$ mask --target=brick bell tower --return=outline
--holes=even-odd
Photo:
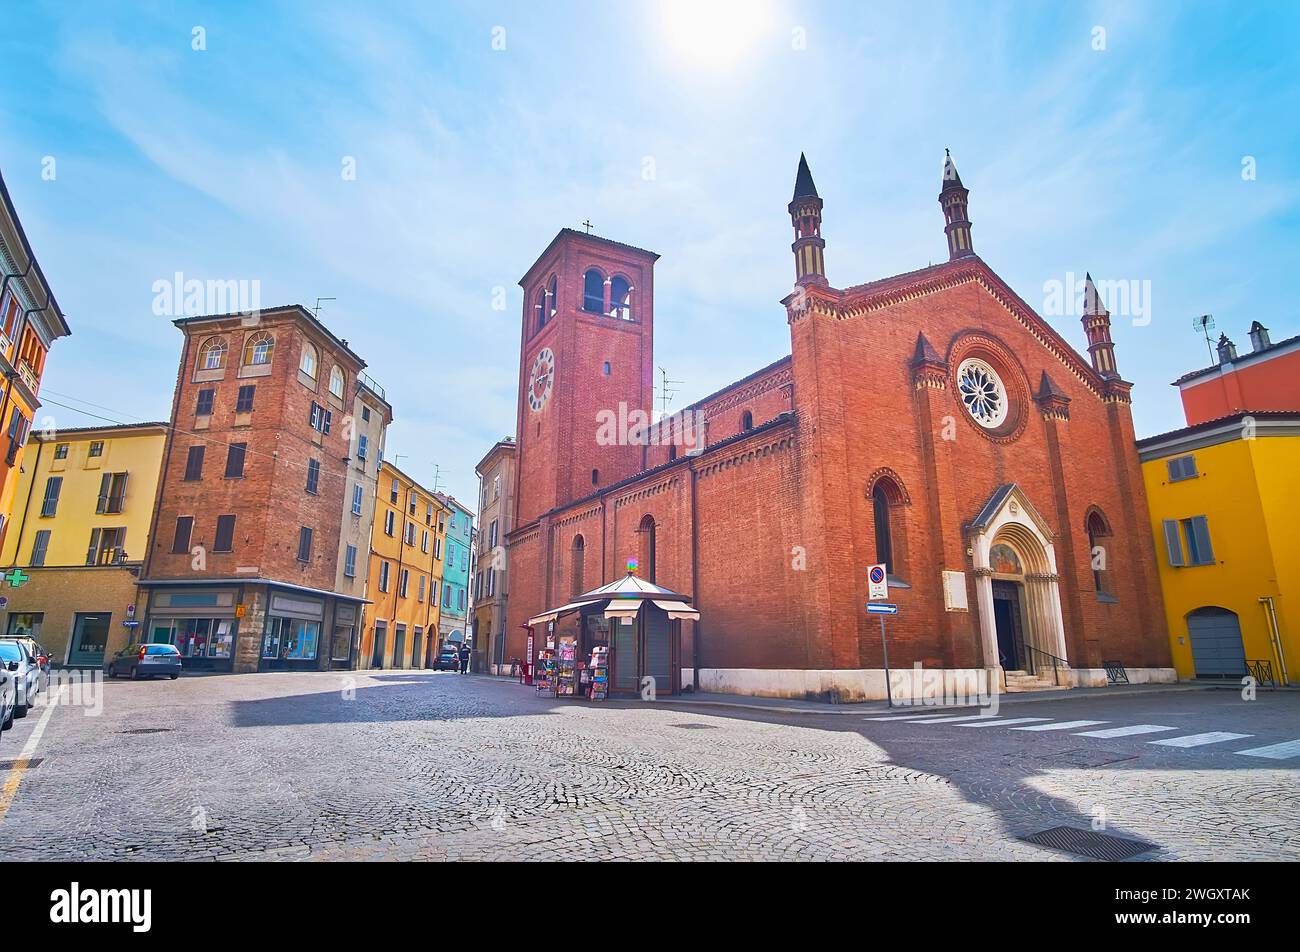
[[[825,242],[821,235],[821,227],[823,203],[818,194],[805,155],[801,153],[792,200],[788,207],[795,233],[795,239],[791,247],[796,261],[796,285],[801,286],[812,284],[826,287],[829,283],[825,275],[824,251]]]
[[[643,469],[644,447],[636,440],[635,425],[641,413],[648,423],[653,406],[653,270],[658,254],[569,228],[562,229],[519,282],[524,292],[517,415],[516,526],[521,528],[549,511],[590,495]]]

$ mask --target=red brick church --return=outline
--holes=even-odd
[[[1088,355],[1084,358],[974,252],[965,186],[947,157],[940,196],[949,253],[947,262],[841,289],[827,281],[821,200],[802,156],[789,209],[794,229],[795,289],[783,302],[791,336],[791,354],[649,427],[635,425],[653,407],[654,252],[564,228],[524,275],[514,529],[509,534],[508,657],[524,657],[527,619],[624,574],[632,558],[639,576],[690,598],[702,617],[682,625],[678,655],[684,687],[786,696],[884,697],[880,623],[866,613],[868,564],[887,563],[891,599],[901,610],[889,623],[889,665],[962,671],[1029,672],[1075,684],[1104,683],[1103,661],[1120,660],[1134,681],[1173,679],[1130,411],[1130,385],[1119,376],[1108,316],[1090,285],[1083,323]]]

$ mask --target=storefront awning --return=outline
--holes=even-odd
[[[584,607],[584,603],[571,603],[559,608],[548,611],[528,619],[527,626],[534,626],[555,620],[559,615],[574,611]]]
[[[653,603],[668,614],[669,618],[697,620],[701,617],[699,611],[680,601],[668,600],[654,600]]]
[[[605,618],[625,617],[630,618],[636,616],[645,600],[641,599],[617,599],[611,601],[604,611]]]

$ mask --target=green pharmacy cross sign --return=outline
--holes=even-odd
[[[16,588],[21,586],[30,579],[30,576],[24,574],[20,568],[15,567],[10,573],[4,575],[3,578],[9,585]]]

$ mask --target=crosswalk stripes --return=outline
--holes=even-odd
[[[1278,760],[1285,760],[1300,757],[1300,740],[1292,740],[1266,746],[1238,751],[1238,755]]]
[[[1079,732],[1078,736],[1083,736],[1099,738],[1109,738],[1173,731],[1177,728],[1158,725],[1144,724],[1126,726]]]
[[[985,713],[973,714],[953,713],[961,708],[933,711],[922,714],[902,713],[864,718],[870,721],[895,721],[911,724],[942,724],[965,728],[1006,728],[1010,731],[1045,732],[1072,731],[1075,736],[1103,739],[1134,737],[1148,744],[1177,749],[1192,749],[1250,738],[1253,734],[1223,731],[1211,731],[1147,740],[1143,735],[1177,732],[1179,728],[1156,724],[1141,724],[1100,727],[1111,722],[1100,720],[1078,720],[1058,721],[1045,717],[1007,717]],[[1300,738],[1232,752],[1237,755],[1266,760],[1287,761],[1300,758]]]
[[[1153,741],[1149,741],[1150,744],[1182,748],[1196,747],[1249,737],[1254,735],[1220,731],[1215,731]]]
[[[986,718],[983,723],[964,723],[958,726],[969,728],[978,728],[996,726],[1007,726],[1026,723],[1047,721],[1050,718],[1036,717],[1023,717],[1006,719],[998,718]]]
[[[1109,723],[1105,721],[1089,720],[1075,720],[1077,721],[1054,722],[1050,723],[1016,727],[1011,728],[1012,730],[1025,731],[1047,731],[1068,730],[1081,727],[1086,727]]]

